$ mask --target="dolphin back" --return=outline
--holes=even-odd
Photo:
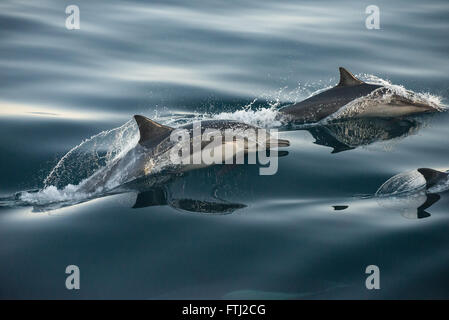
[[[290,120],[299,123],[317,122],[334,113],[350,102],[356,99],[369,94],[382,86],[378,85],[368,84],[358,79],[352,74],[344,68],[340,67],[340,82],[334,87],[300,102],[286,107],[279,111]]]

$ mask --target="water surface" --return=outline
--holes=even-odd
[[[291,140],[287,155],[280,158],[278,174],[261,177],[257,165],[216,166],[166,178],[158,176],[136,183],[124,192],[91,199],[73,192],[66,194],[45,186],[75,184],[105,164],[109,158],[137,143],[137,130],[131,116],[142,114],[172,126],[203,118],[230,118],[266,127],[280,127],[274,118],[278,108],[303,99],[338,82],[338,66],[344,66],[366,81],[390,81],[447,106],[449,95],[448,35],[449,7],[446,1],[376,1],[381,11],[381,30],[365,29],[365,8],[372,2],[334,1],[77,1],[81,15],[81,30],[65,30],[65,2],[43,0],[38,3],[23,1],[3,1],[0,5],[0,259],[0,298],[134,298],[145,299],[188,298],[358,299],[449,298],[448,196],[444,191],[419,220],[397,206],[385,205],[373,196],[378,188],[393,175],[423,167],[449,169],[448,113],[392,120],[348,121],[331,125],[281,129],[280,138]],[[65,288],[65,267],[74,263],[81,269],[81,290],[71,292]],[[381,290],[365,289],[365,267],[376,264],[381,270]],[[71,154],[58,166],[62,157],[75,147]],[[27,193],[28,203],[20,197]]]

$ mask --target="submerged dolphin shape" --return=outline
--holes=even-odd
[[[441,199],[440,193],[446,192],[449,188],[449,173],[427,168],[420,168],[416,170],[396,175],[388,180],[380,187],[376,193],[378,202],[381,206],[399,211],[405,217],[411,219],[420,219],[430,217],[430,214],[426,210]]]
[[[226,197],[239,196],[246,192],[248,188],[240,189],[242,181],[236,181],[230,176],[224,181],[223,177],[229,173],[225,168],[233,168],[229,170],[238,170],[236,165],[225,165],[221,166],[205,168],[192,173],[165,171],[138,178],[115,188],[101,193],[94,193],[81,197],[71,197],[66,199],[37,201],[30,201],[21,197],[24,195],[39,194],[43,189],[36,189],[21,191],[6,197],[0,197],[0,210],[7,208],[33,206],[32,212],[48,212],[59,209],[106,197],[115,196],[121,206],[128,207],[135,209],[159,206],[167,206],[179,211],[209,215],[227,215],[248,206],[243,203],[227,200]],[[227,188],[234,185],[231,193]],[[241,174],[235,173],[241,178]]]
[[[87,179],[80,184],[80,191],[87,193],[92,193],[96,191],[108,191],[120,185],[152,173],[155,166],[159,163],[170,163],[170,151],[176,143],[170,140],[171,134],[175,129],[158,123],[141,115],[135,115],[134,118],[138,126],[140,137],[136,146],[130,150],[123,156],[115,160],[109,165],[103,168]],[[229,142],[224,139],[226,130],[234,130],[234,132],[244,132],[249,129],[254,130],[259,129],[253,126],[232,120],[210,120],[206,121],[201,121],[201,135],[207,130],[211,129],[219,132],[222,138],[221,143],[217,148],[222,149],[223,163],[225,163],[225,157],[235,157],[237,152],[249,153],[256,151],[251,149],[246,140],[239,139]],[[270,146],[274,144],[279,147],[284,147],[289,146],[289,141],[282,139],[276,139],[267,133],[266,144],[263,148],[270,149]],[[209,164],[202,163],[198,164],[192,164],[182,165],[177,168],[178,171],[185,171],[208,166]],[[187,124],[176,129],[183,129],[190,133],[190,143],[192,143],[194,128],[193,124]],[[225,150],[226,144],[234,144],[230,147],[234,154],[229,155]],[[201,141],[201,151],[209,145],[210,141],[205,142]],[[193,157],[192,153],[186,156]],[[194,150],[191,145],[190,150]],[[245,144],[242,146],[242,140]]]
[[[168,206],[190,212],[219,215],[230,214],[239,209],[245,208],[246,205],[238,203],[232,203],[224,201],[209,201],[197,199],[184,198],[182,199],[170,199],[168,192],[163,186],[159,187],[156,187],[136,194],[136,198],[132,208],[141,208],[155,206]]]
[[[320,93],[298,103],[283,108],[279,111],[287,120],[299,123],[310,123],[317,122],[333,114],[346,105],[360,98],[372,95],[374,99],[367,99],[370,101],[362,101],[366,104],[354,117],[392,117],[437,111],[436,107],[430,105],[414,96],[406,97],[396,94],[386,87],[379,85],[366,83],[358,79],[352,74],[344,68],[340,66],[340,81],[335,87]]]

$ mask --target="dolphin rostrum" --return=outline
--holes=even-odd
[[[176,143],[171,138],[172,131],[179,129],[189,133],[191,146],[195,131],[194,124],[188,124],[175,129],[158,123],[141,115],[135,115],[134,118],[138,126],[140,137],[138,143],[124,155],[114,160],[87,179],[80,183],[80,190],[86,193],[107,191],[123,184],[152,173],[158,164],[170,164],[170,152]],[[214,148],[207,149],[212,153],[220,151],[223,157],[219,163],[228,163],[227,159],[235,157],[239,153],[247,154],[255,151],[254,146],[260,151],[269,149],[273,147],[284,147],[289,146],[289,140],[277,139],[266,131],[265,146],[257,146],[249,144],[245,132],[260,129],[253,126],[232,120],[209,120],[200,122],[202,136],[206,130],[211,130],[220,134],[219,140],[215,142],[215,137],[208,141],[201,140],[200,151],[218,141]],[[201,162],[184,164],[180,165],[179,172],[207,166],[211,164]],[[233,141],[228,141],[224,138],[229,129],[236,134]],[[194,157],[195,147],[190,152],[187,156]],[[279,156],[284,155],[280,152]],[[229,155],[229,146],[231,151]]]
[[[352,102],[360,102],[360,107],[353,117],[394,117],[435,111],[439,108],[430,105],[409,91],[407,96],[403,96],[395,93],[385,86],[366,83],[358,79],[352,74],[344,68],[340,66],[340,81],[336,86],[300,102],[286,107],[280,110],[281,114],[289,121],[300,123],[312,123],[317,122],[333,114],[345,106]],[[358,99],[367,96],[372,96],[371,99],[366,99],[361,101]]]

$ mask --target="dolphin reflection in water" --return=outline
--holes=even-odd
[[[251,187],[255,180],[259,176],[257,167],[249,165],[217,165],[197,170],[186,172],[169,172],[140,178],[121,187],[119,191],[127,192],[130,196],[127,201],[133,209],[147,208],[161,206],[167,206],[181,211],[212,215],[222,215],[231,214],[248,206],[244,203],[236,202],[231,199],[251,199]],[[288,155],[288,151],[279,151],[278,156],[283,157]]]
[[[168,206],[178,210],[204,214],[219,215],[230,214],[239,209],[246,208],[245,204],[230,202],[210,195],[210,192],[206,194],[206,200],[203,194],[197,198],[187,197],[180,197],[171,189],[169,185],[165,184],[163,185],[155,186],[146,190],[140,188],[135,192],[131,198],[132,208],[136,209],[159,206]]]
[[[166,206],[182,212],[210,215],[228,215],[248,206],[244,203],[240,203],[242,198],[251,199],[251,185],[258,176],[258,166],[247,165],[224,165],[216,165],[192,171],[182,172],[167,170],[137,179],[101,194],[94,194],[88,197],[76,198],[63,201],[58,201],[38,203],[33,203],[23,200],[23,195],[42,192],[38,189],[20,192],[11,197],[5,198],[0,198],[0,208],[33,206],[33,212],[47,212],[87,202],[91,200],[112,196],[119,206],[137,209],[146,208],[141,212],[150,212],[157,207]],[[288,152],[279,152],[280,157],[287,156]]]
[[[389,140],[404,138],[417,133],[423,125],[422,120],[415,119],[381,118],[364,119],[360,118],[358,119],[348,119],[326,124],[316,125],[309,127],[298,127],[298,130],[308,131],[315,140],[315,144],[332,148],[331,153],[339,153],[345,151],[352,150],[362,146],[367,146],[377,142],[385,142]]]

